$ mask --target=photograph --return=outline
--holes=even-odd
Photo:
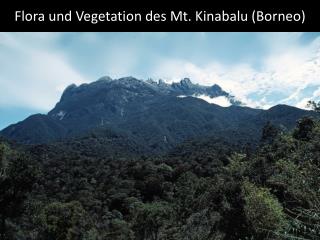
[[[267,239],[292,240],[320,240],[320,32],[140,32],[0,32],[0,240],[259,240]],[[100,21],[128,21],[143,17],[123,11],[116,15],[91,16],[80,10],[77,17],[94,24]],[[15,16],[22,21],[45,20],[44,15],[28,15],[22,10]],[[199,17],[205,21],[209,13],[203,10]],[[244,17],[238,14],[233,17],[235,22]]]

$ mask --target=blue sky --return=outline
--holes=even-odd
[[[132,76],[143,79],[152,78],[157,79],[161,78],[169,82],[176,81],[184,77],[189,77],[193,82],[205,85],[219,84],[222,88],[236,96],[240,100],[249,106],[265,108],[281,103],[304,108],[308,99],[319,99],[320,93],[320,33],[0,33],[0,129],[21,120],[33,113],[45,113],[51,109],[59,99],[64,88],[72,83],[80,84],[86,82],[92,82],[105,75],[115,78],[127,76]]]

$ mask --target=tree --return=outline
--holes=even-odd
[[[316,102],[311,100],[309,101],[308,102],[307,107],[312,107],[310,108],[317,112],[320,112],[320,102],[316,103]]]
[[[47,205],[43,210],[39,217],[39,234],[41,239],[50,240],[66,240],[87,239],[90,234],[95,233],[93,223],[90,217],[83,207],[79,201],[73,201],[68,203],[54,202]]]
[[[137,235],[138,239],[145,240],[149,239],[154,240],[160,240],[160,230],[167,224],[168,224],[172,213],[172,209],[167,202],[153,202],[151,203],[141,203],[137,204],[134,214],[134,218],[133,220],[134,224],[133,228]]]
[[[26,154],[20,154],[20,153],[8,155],[9,147],[1,147],[2,151],[1,156],[1,162],[2,162],[0,178],[0,218],[1,216],[0,233],[1,239],[8,239],[7,226],[7,221],[9,218],[13,218],[19,215],[23,208],[23,203],[26,198],[28,192],[32,191],[32,187],[40,175],[40,170],[39,165]],[[6,155],[5,164],[4,163],[4,156]]]
[[[275,126],[274,126],[269,120],[263,128],[262,133],[261,142],[265,144],[266,143],[272,143],[279,133],[279,129]]]
[[[287,223],[284,214],[282,205],[278,201],[270,192],[268,189],[255,186],[255,185],[245,180],[243,184],[243,193],[245,201],[245,205],[244,209],[247,220],[258,240],[259,239],[263,239],[271,232],[275,232],[281,231],[285,228]]]
[[[197,176],[191,172],[186,172],[180,176],[176,183],[176,190],[174,196],[176,205],[175,207],[178,215],[181,220],[180,221],[187,218],[191,213],[194,203],[195,194],[197,189],[197,186],[199,182],[199,180]]]
[[[315,123],[313,119],[309,117],[304,117],[298,121],[296,129],[294,130],[293,137],[300,140],[310,140],[311,138],[312,131],[315,125]]]
[[[226,167],[227,172],[236,179],[239,180],[241,180],[245,175],[248,168],[248,163],[246,157],[246,155],[237,153],[236,153],[232,155],[231,155],[229,159],[230,162],[229,163]]]
[[[129,240],[134,239],[134,235],[128,224],[125,220],[117,218],[116,218],[112,220],[110,224],[110,231],[106,234],[107,238],[107,239],[120,240]]]
[[[0,175],[2,178],[5,174],[5,170],[6,172],[8,162],[7,159],[10,154],[10,148],[5,144],[0,142]]]

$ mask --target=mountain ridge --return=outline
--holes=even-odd
[[[285,105],[274,106],[268,110],[256,109],[243,106],[232,96],[216,84],[208,87],[192,83],[190,79],[186,78],[177,83],[168,84],[161,80],[157,82],[152,80],[143,81],[132,77],[127,77],[113,80],[109,77],[103,77],[94,82],[77,86],[73,84],[66,88],[61,96],[60,100],[48,114],[35,114],[16,124],[11,125],[1,131],[0,135],[12,140],[27,144],[49,143],[79,136],[94,129],[108,129],[116,132],[123,131],[128,139],[139,143],[153,152],[165,152],[183,141],[193,138],[211,136],[230,138],[236,141],[258,141],[262,127],[268,121],[283,126],[289,130],[293,127],[298,119],[306,115],[317,116],[312,112]],[[230,101],[234,98],[234,103],[229,107],[222,107],[215,104],[211,104],[194,96],[204,94],[210,97],[227,97]],[[178,96],[186,95],[182,98]]]

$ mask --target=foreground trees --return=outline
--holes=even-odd
[[[252,234],[258,236],[261,238],[268,237],[269,231],[274,232],[280,231],[286,227],[287,223],[283,209],[282,205],[279,202],[270,192],[268,189],[255,186],[255,185],[247,181],[244,181],[243,186],[243,191],[245,202],[244,209],[246,218],[252,229]]]
[[[88,213],[84,209],[80,202],[72,201],[73,202],[66,203],[54,202],[49,204],[43,208],[38,218],[39,226],[39,238],[49,240],[53,239],[58,240],[89,239],[92,238],[95,234],[96,231]]]
[[[247,147],[230,145],[215,139],[188,142],[166,156],[158,157],[126,158],[118,159],[113,156],[107,156],[82,151],[83,145],[77,149],[60,151],[44,146],[39,146],[17,150],[5,143],[0,144],[1,169],[0,174],[0,193],[1,239],[11,239],[32,240],[41,239],[54,240],[64,239],[71,240],[75,239],[96,240],[105,239],[128,240],[160,240],[277,239],[320,239],[320,193],[319,188],[320,166],[320,123],[314,119],[302,118],[291,133],[285,133],[276,128],[269,122],[263,130],[260,145],[253,149]]]
[[[15,152],[11,150],[7,144],[1,143],[0,146],[0,161],[1,165],[0,174],[0,215],[1,219],[0,228],[0,239],[11,239],[13,233],[10,231],[13,229],[8,229],[8,223],[13,219],[20,216],[23,206],[23,204],[27,197],[27,194],[31,191],[34,184],[40,175],[40,169],[37,163],[28,156],[24,154]]]

